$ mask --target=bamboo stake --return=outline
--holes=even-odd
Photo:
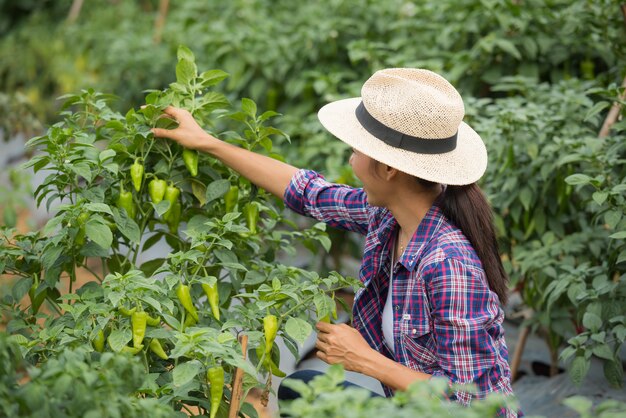
[[[159,10],[155,21],[153,41],[155,44],[159,44],[161,42],[163,29],[166,19],[168,11],[169,5],[169,0],[160,0],[159,6]]]
[[[83,5],[83,0],[74,0],[70,9],[67,19],[68,23],[72,23],[75,22],[79,15],[82,7]]]
[[[234,375],[232,384],[231,386],[232,390],[230,407],[229,414],[229,418],[237,418],[239,411],[241,403],[243,392],[243,376],[244,372],[242,368],[237,368]],[[242,347],[243,357],[244,361],[246,360],[247,352],[248,335],[239,335],[239,341]]]
[[[521,330],[513,356],[511,362],[510,366],[511,370],[511,381],[515,382],[518,376],[517,376],[522,356],[528,336],[529,336],[530,328],[529,326],[523,326]]]
[[[599,133],[599,138],[604,138],[608,136],[611,127],[618,119],[620,114],[621,108],[621,103],[617,102],[614,102],[605,120]],[[621,87],[624,89],[618,98],[623,101],[626,97],[626,78],[624,78]]]

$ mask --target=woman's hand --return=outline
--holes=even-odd
[[[176,141],[186,148],[208,151],[207,147],[211,142],[217,140],[202,129],[195,120],[191,114],[186,110],[169,106],[163,112],[170,116],[179,123],[178,128],[172,129],[154,128],[151,130],[156,137],[168,138]]]
[[[318,350],[317,356],[322,360],[329,364],[342,364],[346,370],[362,372],[361,368],[372,355],[376,353],[369,345],[357,330],[345,324],[336,325],[320,322],[316,326],[318,333],[318,339],[315,346]]]

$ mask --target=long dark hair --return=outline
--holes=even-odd
[[[490,289],[497,295],[501,304],[505,305],[508,298],[507,290],[508,278],[501,260],[498,249],[498,244],[493,221],[492,210],[484,194],[476,183],[460,186],[447,186],[444,192],[439,196],[435,202],[449,220],[461,230],[476,252],[484,269]],[[414,177],[417,182],[425,189],[430,190],[441,187],[438,183]],[[380,177],[376,169],[379,162],[372,159],[369,169],[371,174]]]
[[[508,297],[507,291],[508,277],[505,271],[499,254],[491,207],[482,191],[476,183],[462,186],[447,186],[442,196],[437,200],[437,204],[441,209],[444,215],[462,231],[472,245],[481,261],[490,289],[496,293],[502,305],[506,304]]]

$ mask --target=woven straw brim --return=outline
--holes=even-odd
[[[487,164],[487,150],[480,136],[468,125],[462,122],[459,128],[456,149],[450,152],[439,154],[421,154],[392,147],[375,137],[362,127],[355,115],[355,111],[362,98],[351,98],[330,103],[321,108],[318,113],[318,117],[323,126],[332,134],[355,149],[380,162],[419,178],[447,185],[464,185],[473,183],[479,180],[486,170]]]

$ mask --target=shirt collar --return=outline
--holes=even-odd
[[[433,204],[420,223],[417,229],[412,237],[399,261],[407,270],[412,271],[416,268],[425,247],[437,233],[439,231],[443,218],[443,214],[440,208],[435,204]],[[394,224],[398,224],[397,223],[394,218]]]

